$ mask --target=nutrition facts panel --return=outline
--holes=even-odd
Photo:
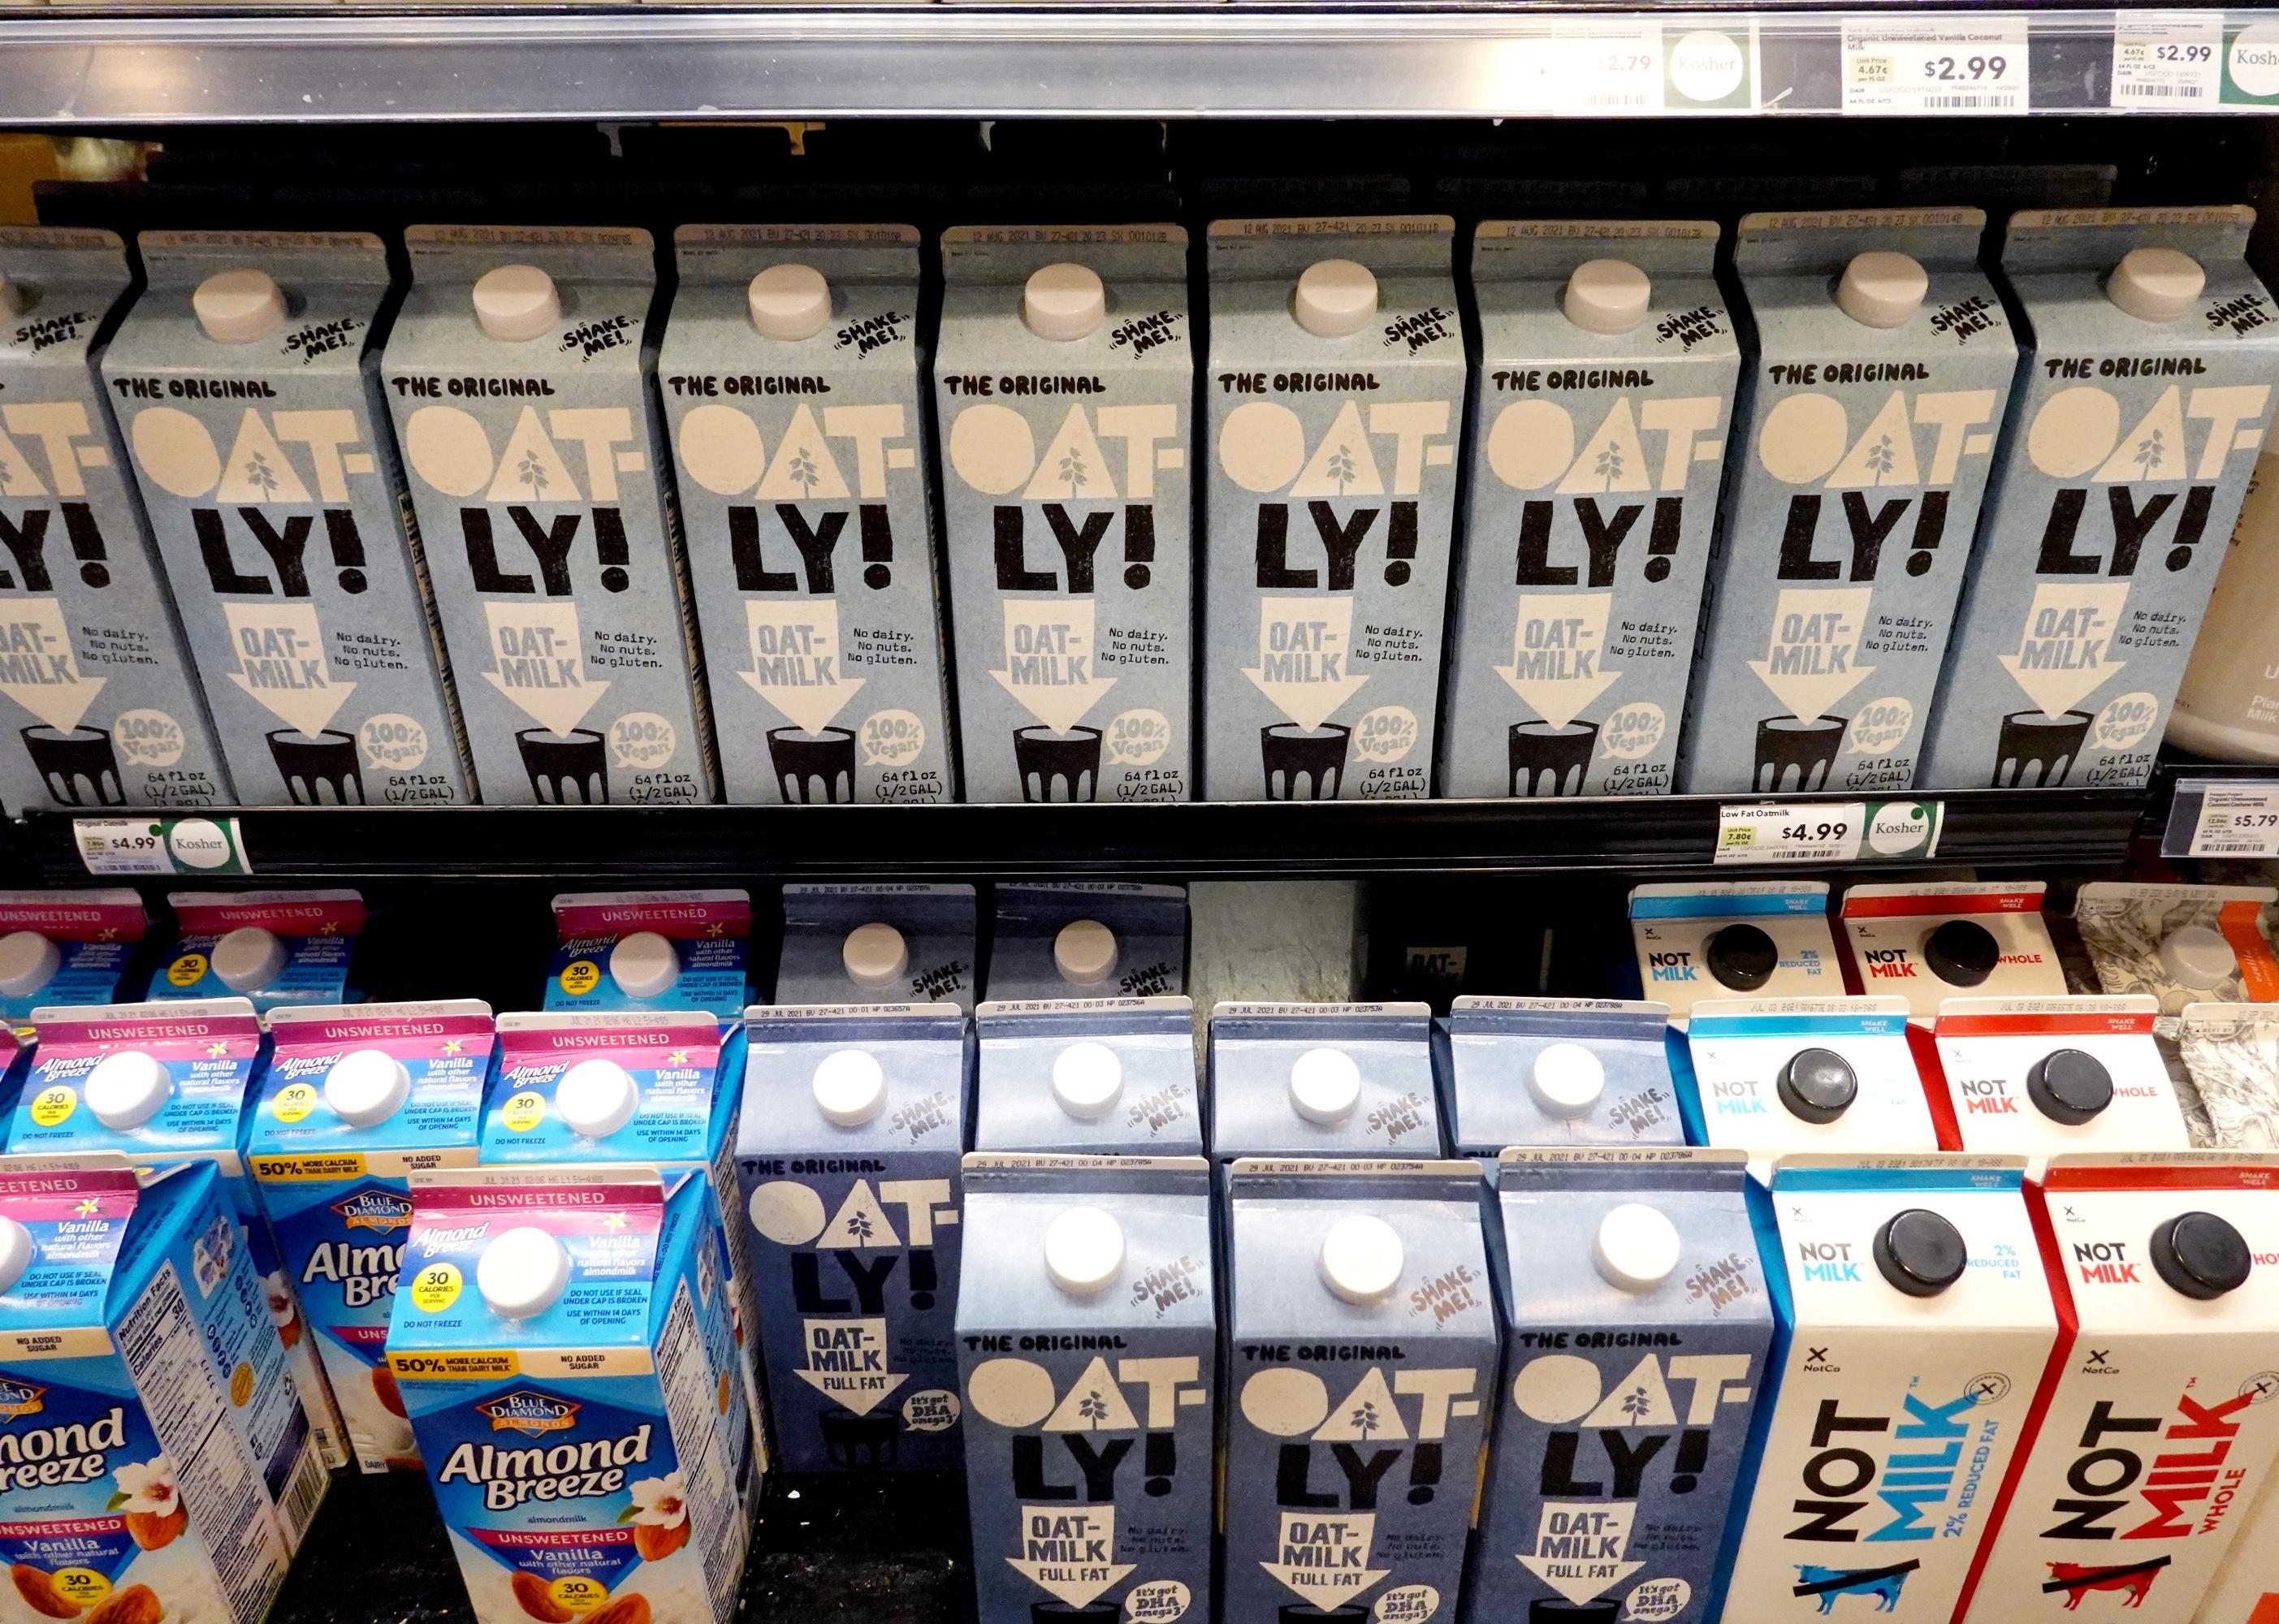
[[[687,1494],[683,1501],[698,1524],[691,1532],[702,1558],[709,1590],[722,1617],[734,1605],[734,1580],[741,1569],[745,1534],[724,1455],[719,1398],[716,1394],[700,1326],[687,1283],[679,1283],[657,1346],[656,1370],[667,1407],[667,1419],[684,1477],[706,1484],[704,1491]]]

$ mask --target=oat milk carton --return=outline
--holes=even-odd
[[[1876,1151],[1929,1152],[1942,1148],[1937,1125],[1911,1046],[1905,1000],[1893,997],[1707,1000],[1693,1006],[1679,1092],[1692,1141],[1749,1152],[1761,1175],[1769,1171],[1771,1158],[1792,1152]]]
[[[140,895],[129,887],[89,890],[0,892],[0,1020],[20,1023],[38,1006],[113,1002],[134,946],[147,930],[147,916]]]
[[[132,281],[120,239],[108,231],[11,226],[0,229],[0,613],[11,651],[0,676],[7,731],[21,743],[0,741],[0,801],[12,814],[39,807],[197,808],[234,800],[173,601],[164,584],[128,464],[96,368],[111,315]]]
[[[944,295],[934,370],[936,407],[943,439],[942,484],[966,800],[978,801],[1161,801],[1194,798],[1193,600],[1195,549],[1191,453],[1194,345],[1187,306],[1186,233],[1176,225],[1094,227],[953,227],[942,235]]]
[[[1492,1161],[1503,1146],[1672,1146],[1684,1142],[1670,1061],[1668,1007],[1658,1002],[1464,995],[1454,999],[1450,1015],[1436,1024],[1434,1038],[1450,1145],[1460,1153]]]
[[[1853,990],[1905,998],[1912,1020],[1922,1024],[1939,1015],[1943,1000],[1956,995],[2060,998],[2067,992],[2064,971],[2043,915],[2044,881],[1956,881],[1851,885],[1839,905]]]
[[[2016,363],[2016,346],[1998,294],[1977,265],[1984,212],[1960,208],[1747,215],[1738,234],[1734,258],[1757,341],[1735,417],[1736,456],[1728,488],[1679,776],[1689,792],[1904,791],[1913,784]]]
[[[2030,328],[2019,399],[1990,499],[1986,540],[1963,602],[1923,766],[1927,787],[2043,785],[2133,787],[2145,783],[2252,474],[2279,375],[2279,310],[2243,257],[2254,211],[2240,207],[2025,211],[2010,218],[2002,269]]]
[[[1156,1157],[1201,1154],[1203,1148],[1192,1001],[1182,995],[1125,999],[994,1000],[980,1005],[976,1021],[978,1044],[973,1141],[977,1152],[1117,1153]]]
[[[1209,1619],[1213,1604],[1213,1521],[1217,1344],[1209,1165],[1200,1158],[971,1154],[965,1159],[966,1254],[976,1284],[963,1294],[955,1316],[980,1624],[1113,1624]]]
[[[1004,883],[993,887],[998,908],[991,943],[988,988],[992,999],[1145,997],[1184,992],[1187,954],[1187,898],[1185,885],[1092,881]]]
[[[1441,757],[1441,793],[1476,797],[1669,793],[1692,661],[1740,354],[1732,319],[1713,272],[1720,230],[1713,222],[1487,221],[1475,229],[1470,271],[1482,333],[1468,437],[1472,448]]]
[[[111,343],[101,367],[241,801],[249,804],[463,805],[476,800],[457,706],[446,681],[424,560],[410,518],[379,380],[379,342],[391,304],[390,274],[381,241],[365,233],[145,232],[138,241],[149,284]]]
[[[774,997],[776,1004],[951,1002],[970,1013],[979,981],[977,905],[974,886],[964,884],[787,884],[782,892],[784,925]]]
[[[650,235],[640,229],[415,226],[405,236],[413,278],[383,356],[384,382],[420,524],[478,772],[489,803],[688,805],[715,800],[717,770],[682,544],[664,478],[665,439],[652,388],[651,312],[656,278]]]
[[[1500,1334],[1482,1224],[1479,1168],[1470,1161],[1263,1159],[1236,1161],[1228,1182],[1224,1227],[1226,1401],[1222,1418],[1223,1619],[1282,1624],[1454,1624],[1497,1379]]]
[[[1203,606],[1205,789],[1212,801],[1423,799],[1431,793],[1467,365],[1452,264],[1454,222],[1445,215],[1215,221],[1209,231],[1212,341],[1207,371],[1209,572]]]
[[[1439,1156],[1444,1145],[1431,1051],[1431,1007],[1423,1003],[1323,1004],[1229,1002],[1213,1009],[1208,1039],[1209,1154],[1221,1162],[1240,1156]]]
[[[2149,996],[2081,996],[2050,998],[1954,997],[1940,1003],[1934,1030],[1932,1095],[1944,1148],[2028,1155],[2033,1170],[2057,1152],[2185,1150],[2193,1141],[2155,1035],[2155,1003]]]
[[[722,751],[721,771],[730,802],[940,802],[955,796],[928,488],[931,463],[922,395],[918,234],[908,225],[679,226],[674,236],[679,281],[656,362]]]
[[[1547,1624],[1612,1624],[1617,1617],[1702,1624],[1721,1615],[1714,1571],[1767,1366],[1775,1321],[1746,1209],[1745,1159],[1736,1152],[1643,1147],[1636,1150],[1506,1150],[1500,1168],[1500,1300],[1506,1314],[1502,1393],[1478,1537],[1474,1542],[1469,1606],[1475,1616]]]

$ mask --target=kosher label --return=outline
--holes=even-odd
[[[1721,807],[1714,862],[1718,865],[1784,863],[1824,864],[1925,859],[1935,855],[1943,823],[1944,803],[1933,801],[1726,804]]]
[[[1842,111],[1848,115],[1977,115],[2022,113],[2029,111],[2028,25],[2022,15],[1999,15],[1983,18],[1942,17],[1919,19],[1870,17],[1845,19],[1842,30]]]
[[[2279,779],[2236,782],[2180,780],[2161,846],[2164,856],[2264,859],[2279,856]]]
[[[251,873],[236,817],[82,818],[73,819],[74,841],[88,873],[97,876],[146,875],[243,875]]]
[[[2119,13],[2114,27],[2110,105],[2117,110],[2183,111],[2215,107],[2221,92],[2222,57],[2222,14],[2219,11],[2132,11]]]

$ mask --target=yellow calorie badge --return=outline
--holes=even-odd
[[[547,1103],[544,1096],[533,1091],[524,1090],[510,1095],[501,1109],[501,1120],[510,1132],[526,1133],[536,1129],[546,1118]]]
[[[573,997],[581,997],[590,993],[600,984],[601,972],[599,965],[591,959],[580,958],[565,966],[558,977],[558,984],[565,994]]]
[[[558,1605],[573,1614],[582,1614],[598,1608],[608,1599],[608,1590],[597,1581],[588,1576],[571,1574],[556,1578],[549,1587],[547,1595]]]
[[[315,1108],[319,1096],[316,1085],[307,1083],[295,1083],[279,1091],[273,1101],[274,1115],[278,1122],[288,1124],[298,1123],[307,1118]]]
[[[101,1573],[82,1567],[65,1567],[46,1575],[50,1584],[60,1598],[83,1610],[98,1603],[111,1591],[111,1581]]]
[[[241,1361],[232,1371],[229,1388],[231,1402],[234,1407],[243,1407],[253,1397],[255,1378],[253,1369],[249,1362]]]
[[[69,1086],[58,1084],[43,1089],[33,1097],[29,1108],[30,1118],[39,1127],[50,1128],[65,1122],[74,1114],[78,1102],[77,1092]]]
[[[171,963],[165,972],[170,984],[179,987],[192,986],[205,978],[209,967],[205,954],[192,952],[184,954]]]
[[[425,1313],[440,1313],[450,1307],[460,1295],[464,1282],[461,1271],[450,1262],[437,1262],[420,1268],[410,1286],[410,1295],[417,1308]]]

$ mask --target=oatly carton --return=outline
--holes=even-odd
[[[1757,343],[1735,417],[1736,456],[1725,502],[1679,778],[1689,792],[1904,791],[1914,782],[2018,354],[1999,295],[1976,264],[1986,217],[1973,208],[1747,215],[1736,236],[1735,262]]]
[[[651,390],[654,267],[650,234],[639,229],[414,226],[405,237],[413,277],[383,356],[383,374],[486,801],[495,803],[689,805],[717,797],[711,731],[680,536],[665,482],[665,438]]]
[[[1692,669],[1740,350],[1714,267],[1720,230],[1713,222],[1486,221],[1476,227],[1469,266],[1482,334],[1468,436],[1472,449],[1441,755],[1440,792],[1454,797],[1668,793]]]
[[[379,342],[392,295],[386,251],[379,238],[364,233],[170,232],[142,234],[138,243],[149,285],[113,338],[101,366],[241,802],[250,805],[460,805],[477,800],[455,700],[449,692],[424,559],[411,520],[379,381]]]
[[[272,1048],[248,1129],[247,1161],[362,1470],[374,1472],[420,1465],[403,1398],[386,1363],[384,1347],[411,1209],[408,1176],[414,1171],[475,1165],[481,1102],[494,1043],[491,1011],[477,1000],[428,1003],[314,1007],[280,1010],[272,1018]]]
[[[1748,1509],[1730,1526],[1718,1583],[1754,1620],[1804,1620],[1835,1614],[1887,1617],[1895,1624],[1945,1624],[1953,1615],[2010,1461],[2020,1444],[2059,1329],[2015,1157],[1808,1156],[1786,1157],[1775,1171],[1769,1199],[1754,1199],[1761,1252],[1779,1321],[1770,1380],[1761,1398],[1738,1500]]]
[[[997,910],[991,945],[987,992],[994,1000],[1154,996],[1184,992],[1187,951],[1187,899],[1185,885],[1089,881],[1005,883],[994,886]]]
[[[1696,1000],[1749,994],[1769,997],[1835,997],[1843,992],[1842,970],[1827,917],[1828,887],[1824,881],[1774,881],[1648,883],[1631,889],[1629,908],[1640,984],[1647,994],[1668,1004],[1675,1023],[1684,1026]]]
[[[1226,1399],[1222,1418],[1223,1618],[1283,1624],[1454,1624],[1497,1379],[1500,1329],[1482,1225],[1479,1168],[1470,1161],[1260,1159],[1236,1161],[1228,1178],[1224,1222]]]
[[[1205,391],[1209,410],[1208,583],[1203,602],[1205,789],[1213,801],[1426,798],[1431,786],[1467,363],[1452,264],[1454,223],[1446,215],[1213,221],[1209,234],[1212,334]]]
[[[933,803],[955,797],[945,660],[929,508],[930,463],[918,329],[919,235],[908,225],[680,226],[674,237],[679,280],[657,363],[729,801]]]
[[[979,1624],[1097,1624],[1212,1617],[1215,1398],[1218,1365],[1209,1165],[1199,1157],[974,1154],[964,1158],[966,1262],[976,1283],[959,1301],[956,1322]]]
[[[543,1007],[549,1011],[591,1009],[699,1009],[733,1023],[750,1000],[748,954],[751,916],[749,893],[742,890],[563,893],[552,899],[559,940],[548,967]]]
[[[1116,226],[955,226],[942,234],[944,293],[934,369],[936,409],[943,433],[942,484],[966,800],[977,801],[1163,801],[1194,798],[1193,600],[1195,545],[1192,492],[1193,341],[1187,307],[1186,233],[1175,224]]]
[[[1668,1006],[1659,1002],[1465,995],[1455,998],[1449,1016],[1436,1023],[1434,1041],[1449,1141],[1457,1153],[1492,1161],[1503,1146],[1673,1145],[1684,1143],[1669,1051]]]
[[[966,1143],[971,1060],[969,1021],[955,1005],[755,1007],[747,1012],[746,1111],[736,1154],[757,1296],[766,1306],[759,1329],[778,1461],[788,1472],[844,1473],[892,1468],[954,1470],[962,1464],[955,1324],[963,1235],[958,1162]]]
[[[1118,1153],[1145,1156],[1195,1155],[1204,1148],[1195,1063],[1193,1004],[1185,995],[1126,999],[992,1000],[979,1006],[973,1142],[977,1152]]]
[[[979,981],[977,905],[973,885],[963,884],[787,884],[782,892],[784,927],[773,1000],[779,1004],[950,1002],[971,1013]]]
[[[2206,1122],[2194,1122],[2194,1144],[2215,1150],[2279,1151],[2279,1007],[2207,1002],[2187,1005],[2178,1022],[2180,1054]]]
[[[150,977],[147,994],[153,1000],[247,998],[262,1015],[283,1006],[355,1001],[351,981],[355,947],[367,917],[361,894],[350,889],[301,892],[170,892],[167,899],[180,932]]]
[[[1255,1155],[1347,1156],[1440,1155],[1443,1141],[1431,1047],[1431,1009],[1425,1003],[1323,1004],[1227,1002],[1215,1007],[1208,1038],[1209,1154],[1218,1161]]]
[[[2154,1032],[2156,1007],[2150,996],[2078,996],[2047,998],[1967,997],[1947,999],[1939,1005],[1934,1032],[1931,1096],[1944,1148],[2028,1155],[2031,1171],[2058,1152],[2184,1150],[2193,1142]]]
[[[2043,915],[2044,881],[1957,881],[1852,885],[1838,908],[1849,960],[1847,981],[1853,991],[1903,997],[1913,1021],[1927,1024],[1952,995],[2061,997],[2068,992],[2064,972]]]
[[[112,313],[133,280],[119,238],[110,231],[0,226],[0,617],[11,654],[0,674],[9,740],[0,744],[0,801],[11,814],[35,808],[204,808],[234,800],[173,601],[164,585],[127,458],[96,370]]]
[[[1942,1148],[1935,1121],[1911,1047],[1905,1000],[1893,997],[1708,1000],[1694,1005],[1679,1093],[1692,1142],[1748,1151],[1761,1174],[1769,1170],[1770,1158],[1793,1151],[1928,1152]]]
[[[2256,461],[2279,372],[2279,310],[2244,257],[2254,211],[2238,207],[2022,211],[2010,218],[2001,267],[2030,330],[2020,395],[1990,498],[1985,544],[1963,601],[1922,778],[1928,787],[2054,785],[2129,787],[2145,784]]]
[[[2279,964],[2272,941],[2274,910],[2279,892],[2272,887],[2098,881],[2081,885],[2076,896],[2075,923],[2103,991],[2110,994],[2145,993],[2157,998],[2163,1016],[2175,1016],[2192,1003],[2279,1003]]]
[[[121,887],[95,890],[0,891],[0,1021],[23,1023],[33,1007],[45,1005],[110,1003],[116,999],[129,957],[147,928],[147,915],[138,892]]]
[[[1503,1388],[1478,1535],[1474,1543],[1469,1606],[1475,1617],[1562,1624],[1621,1619],[1703,1622],[1721,1616],[1715,1570],[1772,1342],[1775,1321],[1748,1214],[1743,1156],[1717,1149],[1646,1148],[1633,1150],[1506,1150],[1499,1171],[1499,1299],[1505,1315]]]

